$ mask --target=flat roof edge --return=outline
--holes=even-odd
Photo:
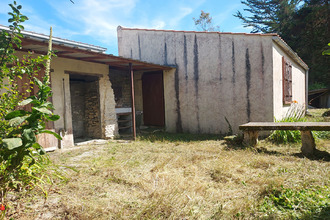
[[[142,31],[146,31],[165,32],[172,32],[191,33],[198,33],[213,34],[218,33],[216,34],[233,35],[244,35],[261,36],[277,36],[277,34],[275,33],[246,33],[242,32],[238,33],[230,32],[210,31],[193,31],[175,30],[171,30],[157,29],[153,29],[135,28],[130,28],[119,26],[117,27],[117,31],[124,30],[131,30]]]

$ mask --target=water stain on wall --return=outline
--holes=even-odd
[[[195,34],[194,43],[194,80],[195,90],[195,94],[196,104],[195,102],[196,113],[197,125],[198,133],[200,133],[200,125],[199,108],[198,100],[199,94],[199,89],[198,85],[199,77],[199,68],[198,51],[197,37]]]
[[[264,85],[265,81],[264,83],[265,79],[264,77],[265,75],[265,58],[263,49],[263,45],[261,41],[261,58],[262,64],[261,69],[261,73],[262,87],[262,91],[264,91]]]
[[[175,76],[174,85],[175,89],[176,105],[177,118],[176,125],[176,132],[181,133],[183,132],[182,125],[181,111],[180,107],[180,103],[179,84],[179,67],[176,62],[176,58],[175,60],[176,69],[175,72]]]
[[[222,59],[221,52],[221,34],[217,35],[219,36],[219,43],[218,54],[219,58],[218,56],[219,61],[218,65],[219,73],[219,81],[223,80],[222,79],[221,64],[221,57]]]
[[[236,74],[235,65],[235,45],[233,40],[232,42],[232,69],[233,73],[232,78],[232,83],[235,83]]]
[[[247,103],[247,112],[248,122],[250,122],[251,114],[250,101],[249,92],[250,94],[251,80],[251,67],[249,55],[249,48],[247,48],[246,51],[246,57],[245,55],[246,61],[246,85],[247,91],[246,95]]]
[[[186,35],[184,35],[184,52],[183,56],[184,60],[185,76],[185,80],[188,80],[188,75],[187,68],[188,70],[187,64],[188,66],[187,50],[187,46]]]
[[[139,60],[141,60],[141,48],[140,39],[140,35],[138,35],[138,40],[139,54]]]
[[[167,45],[165,41],[164,48],[164,64],[167,65],[168,65],[167,56]]]

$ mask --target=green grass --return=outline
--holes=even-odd
[[[272,134],[267,138],[271,141],[272,141],[277,144],[297,143],[301,142],[301,136],[300,131],[294,131],[296,130],[291,131],[283,130],[277,130],[272,132]],[[330,109],[309,109],[309,114],[302,118],[298,119],[293,117],[291,118],[287,118],[280,120],[276,121],[279,122],[325,122],[329,121],[330,117],[324,117],[322,116],[324,112],[325,112]],[[330,131],[312,131],[315,138],[320,139],[330,139]]]
[[[263,199],[263,203],[260,207],[260,211],[265,213],[265,216],[271,217],[277,219],[327,219],[330,215],[330,189],[326,186],[308,186],[308,187],[299,189],[285,188],[282,185],[281,188],[271,190],[267,196]]]

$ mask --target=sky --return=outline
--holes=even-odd
[[[73,0],[74,4],[69,0],[16,0],[17,4],[21,4],[23,8],[20,11],[30,19],[24,23],[25,30],[31,31],[48,35],[50,26],[53,28],[53,36],[95,45],[107,48],[107,53],[111,54],[118,55],[117,36],[117,26],[132,28],[162,29],[169,30],[199,31],[194,23],[193,18],[198,18],[202,10],[209,12],[213,19],[213,24],[220,26],[220,31],[225,32],[250,32],[251,29],[243,27],[242,22],[237,18],[232,15],[238,10],[243,11],[244,5],[240,4],[240,0]],[[8,25],[8,13],[10,10],[9,4],[14,0],[0,0],[0,24],[4,25]]]

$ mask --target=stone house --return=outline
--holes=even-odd
[[[63,140],[59,141],[47,133],[39,138],[39,142],[48,149],[53,149],[70,146],[80,140],[112,138],[118,134],[127,133],[136,133],[134,124],[165,127],[168,132],[212,133],[216,134],[228,132],[229,123],[234,132],[238,132],[238,126],[249,121],[271,121],[282,118],[292,101],[305,105],[308,67],[277,34],[241,34],[210,32],[176,31],[118,28],[118,40],[119,56],[104,53],[106,48],[59,38],[53,37],[53,49],[57,56],[51,61],[51,84],[53,92],[52,101],[55,107],[54,113],[60,115],[60,120],[48,124],[47,128],[63,135]],[[48,36],[23,30],[24,39],[19,54],[23,55],[30,51],[39,54],[46,54],[47,48]],[[8,28],[0,25],[0,30],[8,30]]]
[[[305,105],[307,96],[308,67],[288,45],[276,34],[257,34],[210,32],[180,31],[124,28],[119,26],[117,30],[119,55],[124,57],[163,65],[176,67],[169,70],[139,74],[135,82],[136,88],[143,88],[135,91],[137,107],[143,112],[145,125],[165,126],[168,132],[213,133],[225,133],[229,131],[229,123],[234,133],[238,132],[238,125],[251,121],[274,121],[274,118],[281,119],[293,102]]]
[[[112,84],[109,77],[114,77],[113,82],[116,83],[116,73],[130,80],[130,74],[141,71],[161,71],[172,68],[168,67],[120,57],[105,53],[106,48],[68,40],[59,38],[53,37],[53,50],[56,55],[51,62],[51,85],[53,94],[52,101],[55,108],[54,113],[60,116],[59,120],[52,123],[47,123],[47,129],[54,131],[63,136],[63,140],[59,141],[51,135],[47,134],[39,135],[38,140],[40,144],[49,150],[71,146],[78,141],[92,139],[104,139],[113,138],[121,128],[117,122],[118,118],[124,117],[126,126],[125,130],[131,131],[132,118],[130,117],[132,108],[116,108],[120,106],[125,107],[125,104],[130,102],[131,93],[130,86],[122,88]],[[27,31],[21,31],[24,37],[22,40],[22,48],[18,51],[18,56],[22,56],[32,51],[36,54],[47,54],[49,36],[41,34]],[[124,100],[124,103],[116,105],[113,89],[119,97],[129,97],[129,100]],[[23,85],[27,79],[23,79],[19,83],[21,92],[27,93]],[[0,25],[0,30],[8,31],[8,27]]]

